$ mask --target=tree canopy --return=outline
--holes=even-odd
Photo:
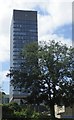
[[[24,47],[22,53],[23,61],[20,65],[20,70],[14,70],[13,67],[10,71],[10,76],[13,76],[13,78],[11,82],[14,87],[20,87],[21,89],[24,88],[24,92],[26,91],[30,93],[27,98],[27,103],[36,104],[43,103],[49,106],[50,108],[50,110],[51,116],[55,117],[54,105],[56,104],[60,105],[63,104],[67,106],[72,104],[74,100],[74,48],[70,47],[68,47],[60,42],[56,42],[53,40],[54,41],[50,41],[47,45],[46,43],[41,43],[39,46],[38,43],[31,43]]]

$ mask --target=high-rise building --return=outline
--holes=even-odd
[[[37,22],[37,11],[31,11],[17,10],[13,10],[13,14],[11,26],[10,39],[10,69],[11,67],[15,69],[19,69],[19,67],[20,63],[24,60],[20,57],[20,53],[24,46],[25,45],[34,41],[38,41],[38,37]],[[14,86],[10,86],[10,101],[13,99],[17,99],[21,97],[22,95],[22,93],[21,93],[17,90],[12,87]]]

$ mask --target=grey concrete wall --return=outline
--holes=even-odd
[[[0,120],[1,120],[2,116],[2,105],[1,107],[2,101],[2,93],[0,91]]]
[[[72,3],[72,45],[74,48],[74,0]]]

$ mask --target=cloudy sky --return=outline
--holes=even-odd
[[[51,40],[53,39],[57,41],[60,41],[69,45],[72,45],[72,0],[0,0],[0,11],[1,9],[0,16],[0,85],[5,92],[8,93],[9,93],[9,78],[6,78],[6,74],[8,73],[10,62],[10,26],[12,17],[13,9],[30,10],[37,10],[38,12],[38,40]]]

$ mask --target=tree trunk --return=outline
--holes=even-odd
[[[55,120],[55,113],[54,104],[52,102],[50,105],[50,108],[51,120]]]
[[[54,107],[55,103],[53,99],[52,101],[51,93],[52,94],[51,92],[50,81],[48,85],[49,87],[49,93],[50,103],[49,108],[50,106],[50,112],[51,120],[55,120],[55,111]],[[55,99],[55,89],[54,90],[53,98]],[[55,85],[54,87],[55,88]]]

